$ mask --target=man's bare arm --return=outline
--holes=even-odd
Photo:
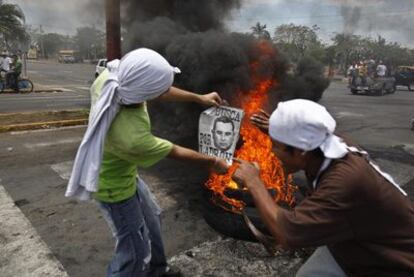
[[[249,162],[237,159],[234,161],[240,165],[233,176],[234,181],[238,183],[240,186],[244,186],[248,188],[252,196],[255,203],[257,209],[263,221],[273,236],[280,244],[284,245],[283,239],[283,235],[278,228],[277,215],[279,208],[271,197],[264,184],[260,178],[260,170],[253,164]]]
[[[205,155],[197,152],[193,150],[176,145],[174,145],[173,148],[167,157],[172,158],[178,160],[194,163],[206,168],[219,174],[224,174],[228,171],[229,167],[225,160],[210,156]]]
[[[217,92],[212,92],[208,94],[202,95],[201,95],[184,90],[177,88],[172,86],[168,91],[160,96],[159,99],[165,101],[191,102],[199,103],[200,104],[206,106],[219,106],[223,101]]]

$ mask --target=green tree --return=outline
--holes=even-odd
[[[25,21],[25,16],[23,12],[18,5],[10,4],[4,4],[0,0],[0,42],[5,48],[10,49],[18,43],[24,43],[28,41],[29,37],[27,33],[24,25]]]
[[[399,65],[404,65],[408,64],[409,65],[413,63],[412,49],[406,48],[395,42],[387,42],[385,38],[378,36],[376,40],[369,40],[369,46],[371,50],[373,56],[378,60],[382,60],[392,67],[395,67]]]
[[[335,57],[337,64],[342,72],[345,73],[349,65],[353,62],[358,61],[370,55],[369,47],[367,47],[368,40],[359,36],[349,34],[341,33],[335,35],[332,39],[335,53]]]
[[[320,40],[317,34],[319,28],[316,24],[311,27],[300,25],[296,25],[292,23],[290,24],[284,24],[279,26],[275,29],[274,36],[273,40],[280,50],[284,52],[295,62],[299,61],[303,57],[307,55],[321,61],[325,61],[325,51],[324,46]]]
[[[65,48],[65,37],[62,35],[55,33],[46,33],[48,34],[41,35],[39,39],[42,41],[41,45],[42,45],[44,49],[43,50],[46,57],[54,56],[58,51],[64,48]]]
[[[345,73],[348,66],[352,63],[369,59],[373,59],[377,61],[381,60],[385,62],[389,68],[391,70],[399,65],[410,64],[414,62],[413,50],[408,48],[403,47],[399,44],[395,42],[387,42],[385,38],[379,36],[375,39],[353,35],[343,34],[336,34],[333,39],[333,43],[332,47],[334,50],[336,63],[343,73]]]
[[[260,22],[258,22],[253,26],[251,27],[252,33],[256,38],[261,39],[270,40],[271,38],[270,33],[265,29],[267,28],[266,24],[260,24]]]
[[[101,31],[93,27],[83,27],[77,29],[77,33],[74,39],[77,45],[80,55],[85,59],[94,59],[105,56],[105,34]]]

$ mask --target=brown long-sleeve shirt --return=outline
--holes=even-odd
[[[320,177],[316,189],[292,211],[278,209],[278,223],[288,246],[292,248],[327,245],[338,263],[346,273],[352,276],[414,276],[414,204],[395,187],[371,167],[364,157],[357,154],[349,153],[344,158],[333,161]]]

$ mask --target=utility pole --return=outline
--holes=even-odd
[[[44,60],[45,58],[45,53],[44,44],[44,40],[43,42],[44,38],[43,36],[44,32],[41,24],[39,28],[40,36],[40,43],[42,51],[42,56]]]
[[[121,35],[120,12],[120,0],[105,0],[106,18],[106,31],[107,53],[107,57],[108,61],[121,58]]]

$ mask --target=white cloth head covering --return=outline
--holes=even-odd
[[[67,197],[74,196],[81,200],[86,200],[90,199],[90,193],[97,191],[98,187],[99,173],[102,160],[105,136],[112,122],[119,110],[121,105],[138,104],[156,98],[169,89],[172,85],[174,78],[174,73],[180,73],[180,70],[171,66],[160,54],[152,50],[144,48],[140,48],[129,53],[123,57],[121,61],[115,60],[108,63],[109,76],[104,85],[98,101],[94,106],[88,127],[78,150],[74,163],[70,180],[69,181],[66,193]]]
[[[324,107],[312,101],[301,99],[297,99],[279,103],[277,108],[272,114],[269,121],[269,134],[272,139],[305,151],[310,151],[319,147],[326,158],[323,163],[313,183],[314,188],[316,188],[319,176],[329,165],[332,159],[338,159],[343,157],[349,152],[358,153],[366,156],[369,164],[390,183],[398,189],[403,195],[407,196],[406,192],[399,186],[390,175],[382,171],[374,162],[369,159],[367,152],[349,146],[340,138],[334,135],[336,122]]]
[[[320,147],[325,157],[334,159],[343,157],[348,153],[347,146],[342,140],[334,134],[336,122],[324,107],[312,101],[303,99],[297,99],[279,103],[277,108],[272,114],[269,121],[269,134],[272,139],[305,151],[310,151]]]

